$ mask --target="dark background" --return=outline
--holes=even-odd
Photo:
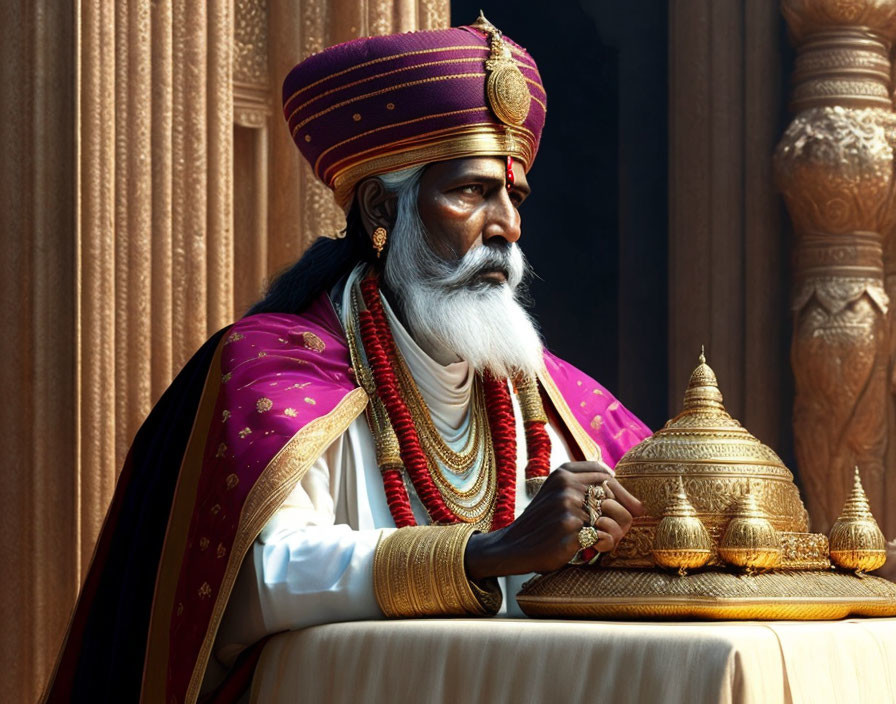
[[[495,2],[452,0],[452,26],[474,23],[481,6],[490,21],[535,57],[547,92],[548,114],[539,152],[528,178],[534,193],[521,209],[523,220],[522,246],[537,275],[531,286],[535,314],[549,348],[600,381],[654,430],[667,420],[667,326],[667,4],[660,0],[559,0],[555,3]]]

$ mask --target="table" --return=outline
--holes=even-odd
[[[536,620],[523,619],[435,619],[331,624],[278,635],[268,643],[259,662],[252,690],[252,702],[352,702],[489,702],[571,702],[695,704],[756,704],[843,702],[896,702],[896,619],[854,619],[832,622],[698,622],[676,623]]]

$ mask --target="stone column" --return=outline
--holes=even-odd
[[[894,151],[896,123],[891,100],[891,42],[896,33],[896,3],[891,0],[783,0],[782,9],[798,51],[793,81],[792,110],[796,115],[780,140],[775,155],[776,180],[788,208],[795,231],[793,269],[791,361],[795,378],[794,429],[797,463],[814,530],[827,531],[846,499],[854,466],[858,465],[876,517],[884,519],[885,459],[887,441],[889,300],[884,286],[884,251],[893,225]]]

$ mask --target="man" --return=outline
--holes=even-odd
[[[518,247],[522,224],[517,208],[530,192],[525,173],[534,160],[545,115],[545,94],[534,60],[481,17],[471,27],[362,39],[329,49],[297,65],[284,83],[284,113],[300,151],[349,213],[343,238],[318,241],[242,320],[213,337],[187,365],[140,430],[127,461],[47,699],[69,698],[192,702],[224,678],[216,663],[231,669],[218,699],[232,696],[267,636],[285,630],[338,620],[439,615],[485,615],[512,608],[513,584],[502,595],[497,579],[559,568],[571,561],[588,562],[617,545],[641,506],[612,478],[611,465],[650,432],[592,379],[543,350],[538,334],[518,300],[527,266]]]

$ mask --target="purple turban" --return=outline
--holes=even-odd
[[[527,171],[535,158],[546,113],[546,96],[536,64],[526,50],[501,35],[483,16],[473,26],[363,38],[328,48],[293,67],[283,84],[284,113],[295,143],[318,177],[332,189],[341,207],[349,206],[356,183],[369,176],[440,160],[482,155],[509,155],[522,162]]]

